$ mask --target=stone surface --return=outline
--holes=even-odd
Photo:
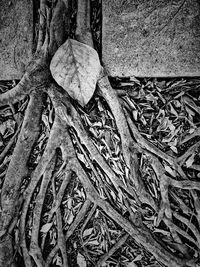
[[[32,0],[14,0],[10,1],[6,0],[0,0],[0,80],[20,79],[25,71],[25,67],[30,60],[32,55],[33,29],[33,13]]]
[[[200,4],[198,0],[108,0],[103,0],[103,7],[102,58],[109,75],[114,76],[160,77],[189,76],[200,76]]]

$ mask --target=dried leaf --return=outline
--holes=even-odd
[[[0,132],[4,137],[5,138],[14,133],[15,125],[15,121],[10,119],[6,120],[8,121],[3,122],[0,126]]]
[[[133,262],[140,261],[141,261],[141,260],[143,256],[140,254],[136,256],[136,257],[133,261]]]
[[[137,267],[137,266],[134,262],[134,261],[130,262],[125,266],[128,267]]]
[[[72,211],[68,214],[67,219],[68,220],[66,220],[69,225],[73,222],[74,218],[73,212]]]
[[[170,145],[171,150],[175,153],[176,153],[177,155],[178,151],[176,147],[172,145],[171,147]]]
[[[195,153],[193,153],[186,161],[185,163],[187,168],[189,168],[191,165],[192,167],[192,165],[194,161]]]
[[[174,177],[176,177],[176,174],[174,170],[170,167],[166,165],[164,167],[166,171]]]
[[[3,136],[7,128],[6,125],[6,123],[2,123],[0,126],[0,132]]]
[[[90,229],[86,229],[83,233],[83,237],[85,237],[89,235],[91,235],[92,231],[93,233],[94,228],[88,228]]]
[[[55,257],[53,262],[54,263],[58,266],[62,266],[62,259],[57,253],[56,258]]]
[[[51,228],[53,223],[51,222],[52,223],[47,223],[43,225],[40,231],[43,233],[47,233],[50,229]]]
[[[77,258],[77,263],[79,267],[86,267],[87,266],[85,258],[82,254],[78,253]]]
[[[137,121],[138,119],[138,111],[137,110],[133,110],[132,113],[134,120]]]
[[[50,67],[51,72],[53,77],[59,85],[63,87],[67,91],[71,97],[79,102],[83,107],[87,104],[93,95],[96,87],[96,83],[100,73],[101,69],[99,58],[97,52],[93,48],[89,46],[72,39],[68,39],[56,52],[51,62]]]
[[[95,246],[99,246],[99,244],[98,240],[94,239],[92,240],[91,240],[88,242],[87,243],[88,245]]]

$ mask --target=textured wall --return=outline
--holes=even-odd
[[[155,76],[159,77],[170,76],[200,76],[200,5],[198,0],[170,0],[109,0],[110,1],[103,0],[103,42],[102,46],[103,61],[110,76],[127,76],[131,75],[140,76]]]
[[[32,54],[33,30],[33,9],[31,0],[14,0],[10,1],[6,0],[0,0],[0,80],[20,79],[24,73],[25,67],[31,58]]]

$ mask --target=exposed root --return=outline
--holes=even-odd
[[[68,267],[68,260],[67,255],[66,242],[65,237],[63,231],[62,215],[61,214],[60,205],[59,205],[56,210],[55,213],[56,213],[56,217],[57,229],[58,235],[57,240],[58,246],[61,252],[63,263],[64,266]],[[52,186],[53,196],[55,200],[57,196],[56,191],[54,180],[53,178],[52,182]],[[69,180],[68,178],[67,180]]]
[[[63,229],[61,213],[61,212],[59,207],[56,212],[57,223],[58,235],[58,246],[61,252],[63,261],[63,265],[66,267],[70,266],[68,264],[67,250],[66,247],[66,242],[65,237],[63,233],[63,232],[62,228]]]
[[[51,56],[53,56],[58,48],[64,43],[67,38],[69,34],[69,15],[68,17],[69,11],[68,0],[62,1],[64,0],[58,0],[55,7],[53,10],[52,18],[50,24],[50,31],[49,36],[50,34],[49,46],[48,46]]]
[[[31,179],[30,183],[28,187],[24,193],[24,199],[25,199],[24,203],[20,220],[20,238],[22,245],[23,250],[23,254],[27,255],[26,242],[26,237],[24,231],[26,228],[26,218],[30,201],[33,193],[41,177],[44,173],[49,163],[52,159],[55,153],[55,149],[59,146],[60,138],[58,138],[60,135],[60,128],[59,119],[56,117],[51,131],[50,134],[48,142],[40,162],[36,168]]]
[[[48,256],[45,262],[45,263],[44,267],[49,267],[50,264],[55,256],[59,250],[59,248],[58,244],[56,245],[55,246],[51,251]]]
[[[83,170],[79,163],[75,157],[73,157],[74,167],[74,172],[77,173],[78,177],[82,183],[87,194],[89,199],[98,205],[109,217],[114,218],[115,221],[132,236],[135,240],[141,244],[149,251],[159,260],[163,262],[164,264],[172,266],[184,266],[187,264],[182,260],[177,258],[167,251],[161,247],[161,245],[155,241],[149,232],[144,226],[140,225],[140,227],[134,225],[124,218],[113,208],[111,206],[108,202],[100,198],[96,190]],[[73,147],[70,139],[68,143],[68,148]]]
[[[40,15],[39,24],[38,39],[36,52],[39,52],[40,51],[44,41],[45,24],[46,12],[46,0],[40,0]]]
[[[183,171],[181,167],[177,162],[177,161],[174,157],[170,156],[162,151],[154,145],[144,138],[142,136],[133,122],[130,117],[128,113],[126,111],[127,117],[127,119],[128,123],[133,135],[137,142],[137,147],[135,148],[140,150],[140,147],[148,152],[150,152],[154,155],[167,162],[182,178],[187,179],[187,177],[185,173]]]
[[[198,223],[200,226],[200,200],[197,194],[198,193],[194,191],[196,190],[192,190],[191,193],[194,203],[195,208],[197,215]]]
[[[2,190],[1,195],[1,203],[2,207],[1,218],[1,232],[0,236],[2,237],[6,232],[11,221],[14,216],[16,203],[18,199],[19,195],[19,191],[22,180],[27,174],[27,162],[33,146],[39,134],[40,128],[39,124],[41,115],[42,105],[42,99],[41,95],[37,93],[33,93],[31,96],[25,116],[25,117],[17,143],[13,153],[13,155],[7,171]],[[20,161],[20,168],[18,168],[18,164]],[[37,102],[37,108],[35,107]]]
[[[139,228],[133,225],[127,220],[124,218],[113,208],[105,200],[98,198],[98,194],[87,177],[84,173],[82,169],[78,168],[77,167],[77,163],[76,165],[77,173],[79,178],[82,182],[84,186],[88,193],[88,197],[98,205],[108,216],[112,218],[132,236],[137,242],[141,244],[159,260],[157,261],[162,261],[162,263],[168,265],[176,267],[180,266],[181,267],[185,266],[187,264],[182,260],[177,258],[167,251],[161,247],[161,245],[154,240],[148,231],[145,227],[141,226]]]
[[[90,1],[86,0],[78,0],[77,20],[76,35],[76,39],[79,41],[92,47],[94,46],[93,44],[93,40],[91,32],[90,14],[91,16],[90,9]]]
[[[73,222],[69,227],[66,234],[65,235],[66,242],[70,237],[71,236],[72,236],[75,231],[80,223],[83,219],[84,217],[85,219],[86,214],[92,203],[91,202],[89,199],[86,199],[83,205],[79,211],[76,217]],[[91,218],[90,216],[87,216],[86,219]]]
[[[97,207],[96,203],[94,203],[90,211],[89,212],[88,216],[85,218],[87,219],[85,219],[80,231],[81,235],[81,238],[83,236],[83,232],[88,223],[92,217],[94,213],[97,208]]]
[[[59,208],[67,186],[69,183],[71,179],[72,175],[72,171],[68,168],[66,168],[65,171],[63,180],[58,192],[54,198],[54,199],[51,210],[48,213],[48,217],[47,222],[49,222],[52,218],[57,209]]]
[[[200,245],[200,235],[198,230],[195,225],[191,223],[188,219],[182,216],[180,216],[177,212],[173,212],[173,216],[181,222],[187,226],[187,228],[186,232],[187,232],[189,228],[193,233],[195,237],[197,240],[198,246],[197,246],[199,249]]]
[[[40,127],[39,126],[41,114],[42,106],[42,99],[41,94],[33,93],[30,98],[27,110],[25,114],[25,117],[20,133],[16,146],[14,150],[13,155],[6,174],[1,194],[1,200],[2,210],[0,216],[0,235],[2,239],[1,248],[2,252],[6,250],[7,260],[3,261],[2,257],[0,257],[0,262],[2,259],[2,267],[6,261],[9,267],[11,265],[10,260],[12,260],[12,256],[8,256],[9,253],[13,254],[12,251],[12,244],[10,241],[11,237],[6,238],[6,234],[8,231],[13,218],[18,217],[18,209],[16,209],[18,202],[20,187],[22,180],[27,173],[27,162],[33,146],[39,134]],[[20,161],[20,168],[18,168],[18,165]],[[37,108],[35,107],[37,102]]]
[[[98,86],[101,94],[104,98],[108,104],[112,112],[115,119],[118,131],[121,138],[122,146],[122,150],[125,162],[127,166],[132,172],[134,183],[139,183],[137,180],[137,174],[135,173],[135,169],[138,169],[138,164],[137,155],[133,154],[131,156],[131,149],[132,139],[129,130],[127,122],[121,105],[119,102],[117,95],[111,86],[107,76],[102,76],[98,81]],[[138,184],[136,184],[136,187],[138,187]]]
[[[25,266],[30,267],[35,266],[39,267],[53,265],[55,260],[61,257],[63,267],[69,266],[68,259],[67,243],[78,228],[82,224],[79,234],[86,256],[94,266],[102,266],[112,256],[115,251],[125,243],[128,237],[132,238],[160,262],[165,265],[175,267],[194,266],[194,263],[187,260],[191,258],[191,249],[184,245],[184,240],[188,240],[193,250],[197,253],[200,246],[200,236],[197,221],[200,222],[200,201],[196,190],[200,190],[199,182],[188,179],[181,167],[190,155],[196,151],[200,144],[200,141],[192,147],[177,159],[162,151],[143,137],[138,130],[127,111],[131,111],[128,102],[122,104],[117,94],[112,88],[103,68],[98,81],[98,90],[100,94],[108,104],[113,115],[121,141],[122,155],[129,174],[124,175],[123,179],[118,176],[95,145],[92,139],[84,127],[77,109],[66,92],[58,86],[51,84],[49,67],[50,61],[59,46],[65,41],[69,34],[69,7],[68,0],[48,1],[40,0],[40,24],[36,54],[19,84],[11,90],[1,95],[0,104],[5,105],[14,103],[22,99],[26,94],[32,94],[25,117],[18,139],[5,179],[1,199],[2,203],[0,241],[0,249],[4,254],[0,258],[0,265],[7,267],[13,262],[12,240],[11,236],[19,226],[20,245]],[[127,232],[96,263],[84,247],[84,230],[94,214],[97,208]],[[23,195],[23,206],[21,210],[22,200],[19,196],[20,185],[27,172],[27,162],[33,146],[38,136],[40,119],[42,108],[42,91],[48,91],[55,110],[55,118],[46,147],[38,165],[32,173],[30,181]],[[84,202],[73,220],[67,229],[62,220],[61,205],[65,193],[69,188],[75,173],[83,187]],[[78,7],[76,36],[78,40],[93,47],[93,43],[90,25],[90,0],[78,0]],[[53,204],[49,208],[47,221],[51,226],[54,219],[54,226],[43,235],[41,241],[40,231],[43,207],[46,199],[47,188],[51,184],[53,195]],[[141,155],[141,164],[147,160],[156,185],[160,187],[154,194],[146,189],[140,171],[139,160]],[[162,233],[158,226],[165,224],[169,229],[168,236],[164,243],[151,233],[150,229]],[[87,174],[76,156],[75,147],[84,155],[92,174],[92,180]],[[194,200],[188,207],[178,194],[179,190],[189,190]],[[62,151],[62,162],[57,158],[61,166],[54,174],[57,147]],[[18,133],[17,131],[0,156],[2,162]],[[178,178],[171,178],[162,165],[167,163]],[[57,235],[52,238],[51,250],[44,247],[52,233]],[[112,199],[119,199],[123,216],[114,205]],[[198,128],[192,135],[186,137],[181,141],[184,143],[199,134]],[[157,222],[152,220],[153,208],[157,215]],[[159,209],[157,201],[161,197],[161,203]],[[142,207],[144,203],[148,205],[149,210]],[[100,190],[94,186],[93,182],[99,185]],[[178,214],[179,208],[183,215]],[[113,188],[113,195],[109,194]],[[177,256],[172,253],[177,251]],[[6,264],[7,258],[11,259]],[[60,187],[57,189],[57,181]],[[170,203],[172,197],[174,203]],[[27,220],[29,213],[31,217]],[[102,171],[102,176],[98,173]]]
[[[63,96],[58,97],[59,94],[52,88],[48,91],[51,97],[55,107],[56,107],[59,113],[60,118],[65,118],[67,125],[74,128],[76,131],[78,136],[83,144],[84,144],[91,156],[91,159],[96,161],[96,162],[103,170],[115,187],[117,191],[119,191],[121,186],[125,191],[131,195],[135,195],[135,193],[133,189],[129,186],[124,184],[114,172],[101,155],[98,150],[89,137],[87,132],[84,128],[81,122],[81,119],[78,113],[74,107],[70,104],[68,99],[64,99],[66,100],[65,104],[62,104],[61,99]],[[70,109],[70,113],[69,115],[66,111],[66,105],[68,110],[69,109]]]
[[[33,258],[37,266],[43,266],[44,262],[41,250],[38,243],[39,234],[40,222],[44,200],[48,185],[52,177],[52,173],[54,169],[55,163],[55,156],[49,163],[45,172],[43,176],[42,181],[40,188],[40,190],[37,196],[35,201],[36,203],[34,208],[33,217],[31,239],[30,247],[30,251],[29,253]]]
[[[108,259],[114,254],[117,249],[118,249],[125,243],[129,236],[129,234],[126,234],[122,236],[109,251],[101,257],[97,263],[97,267],[101,267],[101,266],[105,265],[107,259]]]
[[[171,165],[173,166],[175,161],[176,160],[172,157],[168,155],[162,151],[154,145],[148,141],[143,137],[142,136],[133,122],[130,117],[128,113],[126,111],[127,119],[128,123],[132,133],[139,146],[143,147],[142,148],[147,150],[157,156],[166,161]]]
[[[185,231],[181,229],[181,228],[177,226],[168,219],[166,218],[163,219],[163,220],[168,227],[170,228],[170,232],[173,232],[171,233],[176,232],[180,234],[180,235],[184,237],[190,241],[198,247],[198,243]]]

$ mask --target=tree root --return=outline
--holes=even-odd
[[[182,216],[180,216],[177,212],[173,212],[173,216],[181,222],[187,226],[187,228],[191,230],[197,240],[197,244],[198,244],[197,246],[199,249],[200,245],[200,235],[198,230],[194,224],[193,224],[187,219]]]
[[[38,267],[41,266],[41,267],[44,265],[44,261],[42,255],[42,253],[39,247],[38,240],[39,236],[40,220],[42,211],[43,203],[44,205],[44,200],[48,185],[52,177],[52,173],[54,169],[55,163],[55,155],[54,157],[49,163],[43,176],[41,186],[40,185],[40,190],[37,196],[35,201],[36,203],[34,209],[33,216],[32,229],[30,247],[30,251],[29,253],[33,258]]]
[[[55,256],[61,256],[63,266],[69,266],[66,244],[82,222],[79,238],[83,240],[83,232],[98,207],[109,217],[128,233],[120,238],[112,248],[95,263],[87,251],[88,258],[96,266],[100,266],[120,247],[124,244],[129,236],[151,253],[158,261],[167,266],[181,267],[193,264],[188,262],[189,255],[187,246],[183,244],[182,237],[188,240],[198,249],[200,245],[200,235],[197,227],[187,216],[178,214],[170,202],[170,196],[174,199],[182,211],[192,216],[194,212],[178,197],[177,190],[170,190],[174,188],[191,191],[198,220],[200,223],[200,201],[195,190],[199,190],[199,182],[188,180],[181,167],[190,155],[195,152],[199,143],[195,145],[177,160],[162,151],[145,139],[134,124],[126,110],[130,110],[128,104],[123,108],[117,94],[112,88],[103,69],[98,81],[99,93],[107,103],[114,117],[121,141],[121,145],[124,162],[129,171],[128,175],[124,175],[124,179],[119,178],[96,147],[83,125],[79,114],[66,92],[58,86],[50,83],[49,63],[56,50],[65,40],[68,35],[68,29],[64,26],[69,24],[68,18],[63,18],[63,12],[68,12],[68,1],[57,0],[51,3],[51,8],[47,7],[46,0],[40,0],[40,24],[36,54],[19,84],[11,90],[1,95],[0,104],[4,105],[17,102],[26,95],[31,93],[31,98],[14,152],[5,179],[2,192],[1,235],[0,249],[4,253],[0,257],[0,265],[8,267],[13,259],[12,243],[11,234],[21,212],[19,225],[20,235],[20,244],[23,254],[24,264],[29,267],[38,266],[36,267],[48,266],[53,263]],[[33,146],[38,136],[40,119],[42,107],[42,91],[47,91],[52,101],[55,111],[55,118],[46,147],[38,165],[32,173],[30,182],[23,195],[24,199],[22,210],[20,210],[19,190],[22,180],[27,172],[27,162]],[[84,189],[86,197],[85,201],[65,233],[62,219],[61,208],[62,200],[75,172]],[[147,204],[158,213],[157,220],[157,226],[163,221],[169,229],[173,240],[166,243],[172,250],[168,249],[163,242],[158,240],[143,223],[142,210],[142,203]],[[53,204],[49,208],[47,223],[54,222],[57,232],[53,249],[46,257],[45,245],[48,235],[44,234],[40,243],[40,232],[42,213],[48,186],[51,186],[53,193]],[[139,154],[145,154],[154,172],[160,187],[161,204],[159,209],[152,196],[145,187],[139,171]],[[76,33],[77,39],[93,47],[89,13],[90,7],[90,0],[78,0],[77,26]],[[114,187],[113,193],[121,197],[120,208],[130,214],[128,219],[119,212],[113,204],[107,191]],[[78,160],[75,151],[76,146],[80,150],[86,159],[93,175],[91,180]],[[176,180],[167,175],[161,162],[169,164],[181,180]],[[62,151],[62,164],[58,171],[54,174],[57,147]],[[104,194],[99,193],[93,184],[93,182],[100,186]],[[172,254],[173,247],[184,259]],[[56,188],[56,178],[61,184],[59,189]],[[105,182],[100,174],[99,170],[107,177]],[[4,157],[8,150],[7,146],[0,158]],[[9,148],[15,138],[16,133],[8,145]],[[30,212],[32,222],[26,220]],[[31,234],[30,245],[27,230]],[[191,135],[182,141],[191,140]],[[72,141],[75,136],[75,149]],[[175,225],[179,220],[180,226]],[[16,221],[12,220],[16,215]],[[152,223],[151,227],[156,227]],[[5,264],[9,258],[9,262]]]
[[[140,225],[140,227],[134,226],[128,221],[124,218],[112,208],[110,204],[104,200],[100,198],[96,190],[90,181],[80,165],[75,157],[71,155],[74,160],[73,165],[74,163],[74,171],[78,176],[78,177],[82,183],[87,194],[89,199],[93,202],[97,204],[108,216],[112,218],[131,235],[134,239],[145,247],[149,251],[159,260],[168,265],[173,266],[185,266],[186,263],[182,260],[175,257],[160,246],[160,244],[155,241],[152,237],[148,231],[144,226]],[[72,151],[73,144],[68,141],[68,148]],[[66,122],[69,123],[68,116],[65,115]]]
[[[60,137],[59,139],[60,133],[60,128],[59,119],[56,117],[50,133],[49,139],[46,147],[41,160],[34,172],[29,185],[28,186],[28,187],[24,193],[24,202],[22,212],[20,219],[20,238],[22,245],[23,251],[23,255],[26,255],[27,259],[29,256],[27,251],[26,242],[25,230],[26,228],[26,218],[28,210],[29,205],[32,197],[32,195],[41,177],[44,173],[49,163],[52,159],[55,153],[55,148],[59,147]]]
[[[60,118],[65,118],[66,120],[67,125],[75,129],[76,132],[82,143],[84,144],[91,156],[92,160],[95,160],[97,164],[101,167],[115,187],[117,191],[119,191],[121,186],[125,191],[131,195],[131,196],[136,194],[135,193],[133,189],[129,186],[124,184],[114,172],[100,154],[96,147],[93,143],[91,139],[89,137],[87,132],[82,125],[80,116],[73,106],[70,104],[68,99],[66,99],[66,103],[62,105],[61,99],[57,96],[59,96],[59,94],[51,89],[50,91],[49,89],[49,94],[55,106],[59,113]],[[66,108],[67,105],[67,110],[70,110],[70,116],[69,114],[65,112]],[[61,94],[60,97],[64,98]]]
[[[169,227],[171,232],[174,233],[172,232],[176,232],[178,233],[190,241],[198,247],[198,243],[185,231],[181,229],[181,228],[177,226],[173,223],[167,218],[165,217],[163,220],[168,227]]]
[[[83,236],[83,232],[89,221],[92,217],[97,207],[98,206],[94,203],[90,211],[89,212],[88,216],[85,218],[87,219],[85,219],[80,231],[81,235],[81,238]]]
[[[51,210],[48,213],[48,217],[47,222],[49,222],[52,218],[54,214],[59,207],[61,203],[62,199],[64,195],[65,190],[71,179],[72,173],[72,171],[68,168],[66,168],[65,171],[63,180],[58,192],[54,198],[54,199]]]
[[[16,146],[14,150],[12,158],[7,171],[2,190],[1,195],[1,200],[2,210],[0,216],[0,235],[2,239],[1,247],[2,251],[5,250],[12,254],[12,245],[10,248],[10,238],[5,238],[7,232],[10,224],[12,223],[12,219],[18,216],[16,208],[18,201],[20,187],[22,180],[27,173],[27,162],[33,146],[39,134],[40,127],[39,126],[41,114],[42,106],[42,99],[41,94],[33,93],[31,96],[26,113],[25,112],[25,117],[20,133]],[[0,261],[4,266],[5,262],[0,256]],[[7,260],[8,264],[6,266],[10,266],[10,262]],[[12,256],[7,258],[8,259],[12,259]],[[20,169],[18,164],[20,161]],[[37,108],[35,107],[37,102]]]
[[[33,93],[31,97],[25,117],[17,143],[15,148],[13,154],[4,182],[3,188],[1,194],[2,213],[1,214],[1,237],[5,233],[10,221],[13,217],[15,211],[15,205],[19,195],[19,190],[22,180],[27,173],[27,167],[26,165],[33,146],[39,134],[40,126],[39,126],[41,114],[42,106],[42,99],[41,95],[37,93]],[[18,168],[18,162],[20,162],[20,168]],[[37,102],[37,108],[35,107]]]
[[[40,11],[39,26],[38,37],[36,53],[40,51],[42,47],[45,37],[44,38],[45,26],[46,8],[46,0],[40,0]]]
[[[106,262],[106,260],[108,260],[115,252],[117,250],[125,243],[129,236],[129,234],[126,234],[122,236],[109,251],[101,257],[97,263],[97,267],[99,267],[103,266]]]
[[[57,225],[58,239],[57,244],[58,242],[58,246],[61,252],[63,263],[64,266],[68,267],[68,262],[67,253],[65,237],[63,231],[63,226],[61,213],[60,206],[56,209],[56,219]],[[54,200],[56,197],[56,192],[55,185],[56,184],[52,183],[53,193]]]
[[[173,255],[162,248],[160,244],[156,242],[148,232],[149,231],[142,226],[141,227],[141,228],[134,226],[128,221],[124,218],[113,208],[105,200],[98,198],[98,194],[86,175],[81,168],[77,167],[77,163],[76,166],[76,171],[79,178],[83,184],[85,189],[88,193],[88,197],[102,209],[109,217],[113,219],[131,235],[136,241],[137,242],[141,244],[150,252],[156,257],[158,261],[160,261],[164,264],[176,267],[181,266],[186,266],[186,262],[173,256]]]

